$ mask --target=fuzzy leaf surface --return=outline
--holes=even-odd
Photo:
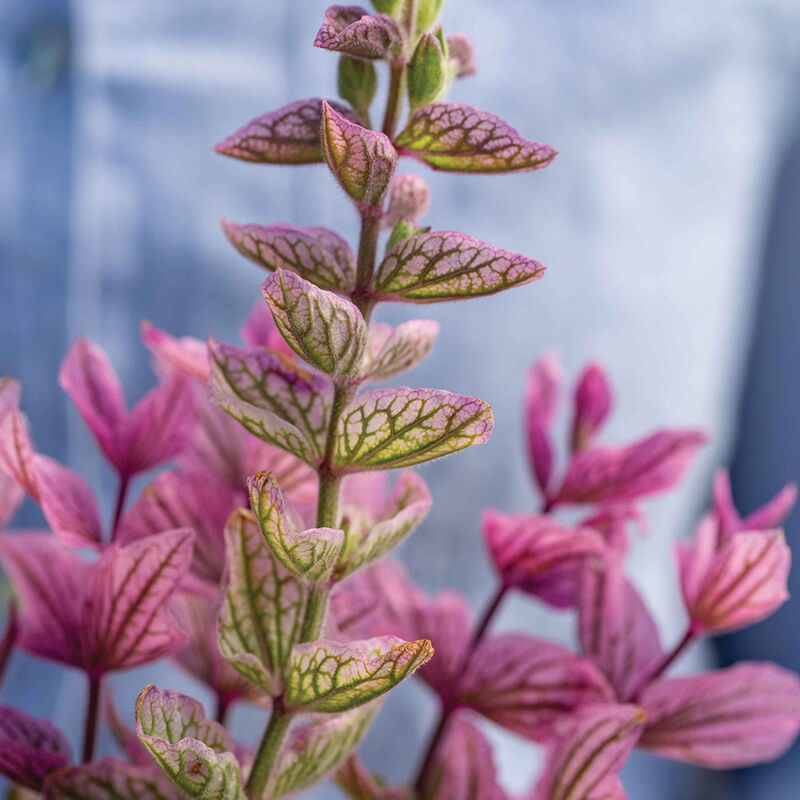
[[[177,787],[191,797],[200,800],[244,800],[238,763],[234,754],[235,743],[225,729],[217,723],[207,719],[200,703],[175,691],[163,691],[151,685],[145,688],[136,700],[137,734],[161,769]]]
[[[229,663],[249,680],[270,693],[280,691],[282,677],[294,644],[298,640],[303,620],[306,596],[305,590],[294,575],[281,564],[267,542],[255,518],[247,512],[237,511],[231,518],[225,531],[227,567],[224,599],[218,622],[218,638],[220,650]]]
[[[386,636],[345,644],[324,640],[297,645],[292,652],[286,691],[288,705],[323,712],[343,712],[362,705],[384,694],[410,675],[433,656],[433,649],[429,640],[406,642],[396,637]]]
[[[397,388],[368,391],[361,395],[346,409],[341,419],[334,466],[349,471],[398,468],[422,463],[488,440],[493,426],[491,406],[477,399],[440,390]]]
[[[412,116],[406,127],[395,139],[399,152],[419,158],[434,169],[447,171],[485,173],[499,173],[535,170],[545,167],[555,158],[557,152],[553,147],[523,138],[513,127],[495,115],[462,103],[448,102],[436,102],[423,107]]]
[[[361,314],[353,303],[334,294],[320,289],[292,272],[284,270],[278,270],[267,278],[262,286],[263,294],[272,312],[277,325],[287,343],[301,358],[323,371],[338,377],[352,374],[358,369],[367,340],[367,327]]]
[[[546,269],[538,262],[525,256],[515,254],[464,234],[450,231],[415,234],[402,240],[390,248],[378,269],[375,280],[375,293],[383,299],[415,303],[438,302],[490,295],[540,278]]]
[[[252,224],[243,225],[222,221],[223,230],[230,241],[241,254],[257,264],[271,271],[282,269],[292,271],[321,288],[336,291],[350,291],[355,282],[355,264],[353,255],[347,243],[337,234],[325,228],[315,227],[300,228],[286,224],[263,226]]]
[[[374,323],[370,325],[365,357],[362,366],[362,376],[364,380],[377,382],[389,379],[413,367],[425,358],[431,351],[440,327],[437,322],[429,320],[411,320],[395,327]]]
[[[212,340],[209,345],[212,362],[212,389],[218,397],[233,395],[244,403],[274,415],[300,432],[318,457],[323,453],[333,392],[330,382],[322,376],[308,372],[291,363],[285,356],[259,348],[243,349]]]
[[[278,164],[305,164],[323,161],[320,137],[323,101],[318,97],[294,102],[277,110],[257,117],[214,147],[217,153],[252,162]],[[340,104],[331,101],[330,105],[346,118],[357,121],[357,117],[351,110]]]
[[[277,766],[276,797],[306,790],[321,780],[339,765],[360,743],[380,707],[380,702],[371,702],[364,706],[338,715],[317,717],[311,722],[297,727],[290,732],[290,738]]]
[[[390,15],[382,13],[373,16],[359,6],[349,6],[335,5],[326,9],[324,21],[315,38],[314,46],[364,59],[391,59],[400,54],[404,43],[404,38],[399,25]]]

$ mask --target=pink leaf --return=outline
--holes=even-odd
[[[544,772],[535,789],[532,800],[621,800],[625,797],[618,780],[618,774],[641,734],[645,717],[640,708],[629,705],[598,705],[579,711],[565,727],[561,739],[551,748]]]
[[[381,204],[390,184],[397,160],[397,154],[390,139],[383,133],[367,129],[339,114],[333,106],[323,100],[322,121],[322,148],[328,166],[344,190],[364,210],[374,210]]]
[[[553,461],[553,450],[550,431],[557,408],[562,379],[560,366],[554,355],[547,354],[529,369],[526,382],[524,403],[527,434],[528,456],[533,475],[542,492],[546,497],[552,473]]]
[[[241,339],[250,348],[263,347],[280,353],[292,359],[295,357],[293,352],[284,341],[275,323],[271,312],[261,298],[253,306],[240,330]]]
[[[180,791],[157,769],[148,754],[149,765],[145,766],[129,764],[115,758],[105,758],[59,771],[48,779],[44,789],[43,800],[109,800],[188,800],[189,796]]]
[[[192,396],[187,380],[178,374],[163,384],[152,389],[136,404],[120,429],[118,435],[118,453],[116,465],[122,475],[130,476],[170,460],[182,452],[188,444],[195,426],[195,416]]]
[[[320,48],[344,53],[358,58],[390,60],[400,54],[404,45],[404,38],[398,23],[388,14],[369,15],[362,7],[334,5],[326,9],[324,21],[315,38],[314,45]]]
[[[289,346],[308,363],[327,373],[337,377],[352,375],[358,370],[366,343],[367,327],[361,313],[353,303],[333,293],[321,289],[292,272],[280,269],[269,275],[262,285],[262,292],[280,331]]]
[[[429,320],[410,320],[393,328],[374,323],[370,327],[365,355],[362,361],[362,379],[373,381],[386,380],[411,368],[424,359],[431,351],[439,330],[439,323]]]
[[[557,498],[559,502],[578,503],[595,503],[630,500],[664,491],[671,488],[680,480],[699,447],[707,441],[706,434],[695,430],[662,430],[631,445],[620,447],[592,447],[581,451],[574,455]]]
[[[461,78],[474,75],[477,72],[474,55],[474,47],[471,41],[465,33],[457,33],[451,34],[446,37],[449,56],[451,60],[457,62],[457,68],[456,77]]]
[[[0,532],[10,522],[25,497],[23,490],[16,481],[4,474],[0,473]]]
[[[483,515],[483,532],[491,556],[504,585],[517,587],[559,608],[574,606],[580,568],[589,556],[601,556],[607,547],[601,535],[588,528],[569,528],[544,515],[506,515],[490,509]]]
[[[458,700],[500,725],[533,741],[548,741],[554,734],[555,725],[583,706],[610,701],[614,695],[601,674],[589,661],[578,658],[562,646],[521,634],[503,634],[484,639],[471,656],[467,670],[457,690]]]
[[[686,677],[659,681],[648,687],[641,696],[641,703],[647,715],[647,727],[640,744],[661,756],[719,769],[737,768],[773,760],[783,754],[794,741],[800,729],[800,681],[795,674],[768,663],[744,662],[730,668]]]
[[[9,706],[0,706],[0,773],[15,783],[38,792],[49,774],[68,765],[69,761],[69,746],[63,734],[48,721],[37,719],[22,711]]]
[[[590,364],[583,372],[579,379],[575,389],[574,398],[574,413],[571,438],[572,448],[575,452],[588,446],[607,418],[612,406],[612,398],[610,385],[606,373],[599,364]]]
[[[696,539],[690,544],[679,544],[678,550],[684,599],[691,619],[700,628],[715,632],[728,631],[760,621],[773,612],[788,599],[787,582],[791,559],[791,554],[781,530],[741,532],[735,534],[717,551],[713,550],[713,528],[707,523],[700,526]]]
[[[20,623],[19,645],[24,649],[41,657],[56,660],[75,666],[82,666],[84,662],[83,637],[83,604],[91,574],[91,565],[48,534],[29,533],[5,536],[0,542],[0,553],[4,567],[21,602],[22,609]]]
[[[425,784],[424,797],[428,800],[503,800],[507,797],[498,780],[491,746],[476,727],[459,715],[450,722],[445,738],[437,751]]]
[[[400,152],[420,159],[435,169],[462,172],[497,173],[525,171],[540,169],[546,166],[555,158],[557,151],[549,146],[525,139],[507,123],[495,115],[462,103],[435,102],[423,107],[412,116],[406,127],[396,138],[396,144]]]
[[[219,584],[224,566],[224,527],[230,515],[241,502],[241,494],[212,474],[198,470],[192,471],[165,471],[145,488],[133,506],[123,518],[117,536],[118,542],[127,543],[177,528],[189,528],[195,532],[194,551],[192,570],[198,577],[213,584]]]
[[[74,546],[97,546],[102,540],[102,525],[94,493],[85,481],[76,473],[44,455],[35,454],[33,460],[40,505],[49,526],[55,535],[67,544]]]
[[[111,462],[115,463],[117,452],[116,435],[127,414],[122,387],[107,355],[98,345],[83,336],[76,341],[63,360],[59,373],[59,383],[72,400],[103,451]]]
[[[322,100],[317,98],[298,101],[254,119],[215,147],[216,152],[246,161],[277,164],[301,164],[321,162],[323,158],[321,141]],[[335,102],[329,104],[345,117],[353,121],[359,120],[354,112]]]
[[[207,347],[205,342],[192,337],[184,337],[176,338],[162,330],[153,326],[147,319],[140,323],[141,337],[146,347],[153,353],[156,364],[156,370],[162,377],[167,378],[175,371],[184,375],[202,380],[207,379],[209,372],[209,365]]]
[[[773,498],[765,504],[745,517],[744,522],[745,528],[749,530],[764,530],[782,525],[791,512],[796,502],[798,491],[797,485],[793,483],[787,485]]]
[[[18,381],[6,376],[0,377],[0,421],[13,409],[18,408],[21,396],[21,387]]]
[[[428,212],[430,205],[430,190],[425,180],[420,176],[413,174],[408,173],[397,175],[392,185],[388,208],[382,220],[383,227],[391,229],[401,220],[410,224],[416,223]]]
[[[582,653],[594,662],[610,681],[619,700],[628,701],[664,660],[657,627],[638,592],[624,575],[621,563],[611,556],[604,562],[587,562],[583,569],[579,608],[579,630]]]
[[[409,236],[390,248],[378,269],[375,280],[375,293],[383,299],[404,302],[434,302],[489,295],[538,279],[543,275],[545,268],[537,261],[502,249],[457,232],[443,231]]]
[[[88,610],[87,627],[92,644],[88,667],[98,673],[135,666],[175,652],[186,642],[186,635],[177,625],[167,606],[168,600],[187,571],[191,560],[193,534],[185,528],[166,532],[123,546],[115,544],[105,550],[93,570],[91,586],[91,604]]]
[[[257,264],[271,271],[282,269],[292,271],[321,288],[337,291],[350,291],[355,283],[355,261],[347,243],[336,234],[324,228],[299,228],[286,224],[263,226],[253,224],[241,225],[223,220],[221,224],[229,240],[240,253]]]
[[[334,466],[345,471],[352,471],[406,467],[425,462],[489,440],[493,426],[493,419],[489,405],[477,399],[440,390],[397,388],[374,390],[359,395],[341,417]]]
[[[25,418],[16,408],[11,408],[0,420],[0,469],[28,494],[33,499],[38,500],[39,494],[36,471],[33,462],[33,448],[28,431]]]

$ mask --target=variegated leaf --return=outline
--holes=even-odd
[[[191,796],[181,792],[176,792],[176,788],[167,777],[149,765],[146,767],[130,764],[115,758],[105,758],[66,769],[60,770],[50,776],[44,787],[43,800],[185,800]]]
[[[209,346],[212,362],[211,389],[219,396],[233,394],[245,403],[273,414],[295,427],[312,447],[315,454],[321,456],[324,449],[333,392],[330,382],[324,377],[300,368],[280,354],[260,348],[242,349],[210,339]]]
[[[136,700],[137,734],[161,769],[176,786],[191,797],[200,800],[244,800],[238,763],[234,754],[235,742],[221,725],[206,718],[203,707],[195,700],[174,691],[163,691],[151,685],[145,688]]]
[[[285,224],[262,226],[253,224],[241,225],[223,220],[221,224],[229,240],[240,253],[257,264],[271,271],[282,269],[293,271],[321,288],[337,291],[351,291],[355,282],[355,264],[352,252],[346,242],[334,232],[320,227],[299,228]]]
[[[370,15],[362,7],[335,5],[326,9],[324,21],[315,38],[314,45],[319,48],[344,53],[357,58],[390,60],[400,54],[404,45],[404,39],[400,26],[389,14]]]
[[[289,706],[318,712],[343,712],[362,705],[386,693],[432,657],[434,651],[428,639],[408,642],[390,635],[346,644],[325,640],[296,645],[292,653],[286,688],[286,701]]]
[[[352,374],[359,368],[367,337],[367,328],[361,313],[351,302],[332,293],[322,290],[290,271],[277,270],[264,281],[262,290],[277,325],[287,343],[301,358],[325,372],[338,377]]]
[[[395,328],[375,322],[370,326],[368,340],[362,370],[362,379],[376,382],[388,379],[409,369],[424,359],[430,352],[439,330],[439,323],[429,320],[413,320],[400,324]]]
[[[322,101],[319,97],[294,102],[277,110],[254,119],[213,148],[219,153],[246,161],[277,164],[303,164],[321,162],[323,158],[320,141]],[[344,116],[354,121],[358,119],[354,112],[339,103],[331,102],[331,106]]]
[[[397,161],[397,154],[391,141],[385,134],[365,128],[341,115],[327,102],[323,101],[322,122],[322,149],[328,166],[344,190],[364,209],[377,213],[389,187]]]
[[[272,473],[262,471],[248,481],[252,508],[263,534],[276,557],[287,569],[299,578],[311,581],[324,581],[331,577],[344,541],[344,534],[341,530],[322,528],[298,531],[286,510],[287,501]]]
[[[306,591],[297,578],[280,563],[262,533],[255,518],[245,510],[238,510],[231,518],[225,531],[227,566],[223,602],[218,622],[218,639],[220,650],[229,663],[251,681],[271,694],[280,694],[282,677],[293,646],[299,637],[305,609]]]
[[[341,579],[365,564],[376,560],[387,554],[401,543],[423,520],[431,508],[432,499],[424,481],[412,472],[406,472],[400,478],[387,505],[387,512],[365,532],[352,528],[347,532],[346,549],[337,566],[337,578]]]
[[[530,258],[510,252],[457,232],[445,231],[419,234],[405,238],[390,248],[378,269],[375,281],[375,293],[383,299],[405,302],[435,302],[490,295],[540,278],[546,270],[540,263]]]
[[[380,706],[380,701],[375,701],[359,708],[333,716],[326,715],[314,718],[312,722],[296,727],[291,731],[289,741],[280,758],[276,770],[275,797],[302,792],[321,780],[340,764],[357,746],[367,731]]]
[[[548,145],[525,139],[510,125],[495,115],[462,103],[448,102],[436,102],[423,107],[412,116],[406,127],[394,140],[400,152],[417,158],[437,170],[480,173],[499,173],[535,170],[545,167],[555,158],[557,151]]]
[[[357,398],[346,410],[341,419],[334,465],[344,471],[398,468],[422,463],[488,440],[493,426],[491,407],[482,401],[466,396],[433,389],[410,389],[406,387],[368,391]]]

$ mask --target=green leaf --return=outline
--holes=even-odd
[[[346,55],[342,55],[339,60],[337,85],[340,96],[352,105],[359,115],[366,120],[368,116],[370,106],[373,100],[377,86],[377,74],[373,62]]]
[[[234,396],[248,405],[269,413],[290,424],[296,432],[290,437],[293,449],[280,443],[278,431],[271,425],[271,437],[266,439],[304,458],[297,450],[308,453],[309,448],[313,453],[310,464],[323,454],[334,389],[329,380],[322,376],[301,368],[284,355],[261,348],[243,349],[209,339],[209,351],[212,363],[211,387],[216,396],[222,398]],[[295,440],[299,438],[302,443],[298,448]]]
[[[403,467],[425,462],[488,440],[493,426],[491,406],[477,399],[440,390],[399,387],[364,392],[346,410],[341,418],[334,466],[344,471],[357,471]]]
[[[437,19],[442,8],[443,0],[418,0],[416,26],[417,33],[427,32],[433,26]]]
[[[271,472],[259,472],[248,481],[252,509],[261,528],[262,533],[274,554],[285,568],[301,579],[312,581],[325,581],[331,576],[343,544],[345,534],[341,530],[322,528],[298,531],[287,512],[287,501]]]
[[[367,129],[347,119],[328,104],[323,102],[322,139],[322,148],[328,166],[344,190],[364,210],[377,213],[392,179],[397,160],[397,153],[390,139],[380,132]]]
[[[334,716],[325,715],[317,718],[311,723],[293,729],[290,735],[289,746],[285,748],[277,767],[276,797],[306,790],[321,780],[339,765],[360,743],[380,707],[380,702],[373,702],[359,708]]]
[[[200,703],[175,691],[163,691],[152,685],[145,688],[136,700],[137,734],[160,768],[175,785],[191,797],[200,800],[244,800],[238,763],[234,754],[235,742],[222,726],[206,718],[204,710]]]
[[[367,327],[361,314],[353,303],[332,293],[320,289],[291,272],[278,270],[267,278],[262,285],[263,294],[272,312],[276,324],[287,343],[301,358],[320,369],[337,377],[350,375],[359,368],[367,337]]]
[[[305,609],[306,590],[296,577],[281,564],[271,549],[252,514],[240,509],[232,515],[225,531],[227,565],[223,601],[218,621],[218,643],[223,657],[244,676],[270,694],[280,695],[283,677],[294,644],[299,640]]]
[[[482,173],[503,173],[536,170],[548,166],[558,153],[554,148],[525,138],[506,122],[495,115],[462,103],[436,102],[423,107],[412,116],[405,128],[394,140],[399,152],[422,160],[432,168],[447,171]]]
[[[407,83],[409,102],[412,113],[442,97],[449,87],[451,71],[449,66],[446,48],[438,36],[430,33],[425,33],[420,39],[413,56],[408,66]]]
[[[241,254],[255,263],[269,270],[286,269],[294,272],[322,288],[340,291],[350,291],[355,285],[355,260],[347,242],[334,232],[322,227],[309,227],[299,228],[286,224],[263,226],[252,224],[243,225],[222,220],[221,225],[228,239]]]
[[[375,291],[382,299],[418,303],[445,301],[490,295],[541,278],[546,268],[533,259],[504,250],[461,233],[444,231],[420,234],[403,239],[389,249],[376,274]]]
[[[431,658],[433,651],[430,641],[425,639],[408,643],[391,635],[345,644],[324,640],[297,645],[292,652],[285,695],[287,704],[291,707],[320,712],[343,712],[362,705],[382,695],[393,688]]]
[[[423,520],[431,508],[432,502],[430,494],[424,481],[411,471],[402,474],[382,515],[365,530],[360,530],[358,524],[351,525],[347,533],[346,555],[341,558],[337,567],[337,580],[347,576],[365,564],[383,557],[400,544]]]

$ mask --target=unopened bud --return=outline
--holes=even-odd
[[[348,102],[364,121],[368,122],[369,109],[375,94],[377,83],[377,76],[375,68],[372,62],[344,55],[340,58],[338,70],[338,90],[341,97]]]
[[[398,221],[402,220],[408,223],[415,223],[426,214],[430,206],[430,190],[425,180],[420,176],[413,174],[403,174],[397,176],[392,186],[388,208],[383,219],[383,227],[392,229]]]
[[[447,35],[446,40],[448,45],[449,57],[452,62],[456,62],[457,67],[456,72],[456,77],[460,78],[474,75],[476,71],[476,66],[474,56],[474,47],[470,39],[463,32]]]
[[[440,98],[446,91],[449,85],[452,74],[448,62],[445,40],[441,36],[434,34],[424,34],[420,40],[408,67],[408,95],[412,113]]]
[[[419,0],[417,12],[416,29],[417,33],[424,33],[428,31],[432,28],[436,21],[442,8],[443,0]]]
[[[419,227],[412,223],[407,222],[401,219],[396,224],[393,229],[386,246],[387,253],[393,246],[407,238],[422,233],[426,233],[430,231],[430,227]]]
[[[372,4],[376,11],[394,16],[397,14],[404,3],[404,0],[372,0]]]

